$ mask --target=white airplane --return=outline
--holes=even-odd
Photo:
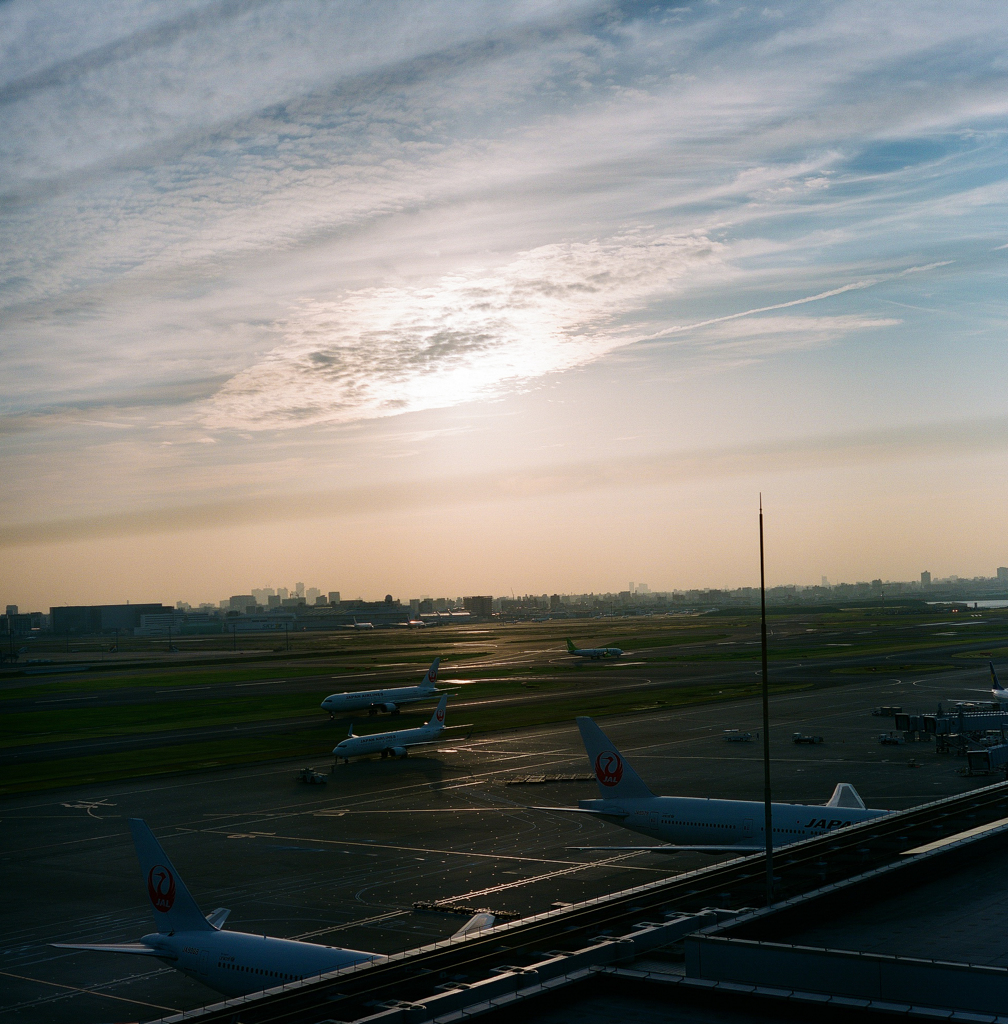
[[[617,658],[623,655],[623,650],[616,647],[590,648],[581,649],[576,647],[570,638],[566,640],[568,652],[573,655],[597,660],[611,658]]]
[[[335,757],[349,763],[350,756],[362,756],[379,752],[382,757],[406,758],[410,746],[426,744],[437,740],[446,728],[444,724],[446,711],[447,694],[443,694],[428,724],[416,728],[359,736],[354,735],[352,723],[347,738],[340,742],[333,750]]]
[[[401,705],[430,700],[440,695],[442,691],[436,690],[436,683],[440,658],[436,657],[419,685],[370,691],[358,691],[329,695],[320,706],[333,716],[366,709],[370,715],[383,711],[398,715]]]
[[[380,954],[227,930],[221,927],[230,912],[222,907],[204,916],[155,837],[142,819],[130,819],[129,823],[148,894],[152,905],[157,931],[142,937],[137,943],[53,943],[60,948],[131,954],[156,958],[188,976],[229,997],[272,988],[354,964],[386,959]]]
[[[373,623],[369,622],[358,622],[354,616],[353,621],[352,628],[356,630],[373,630],[374,628]]]
[[[765,818],[763,802],[721,799],[655,796],[591,718],[579,716],[577,723],[595,774],[601,799],[581,800],[578,808],[542,808],[591,814],[664,843],[656,847],[605,847],[617,849],[649,849],[665,853],[685,850],[713,853],[765,850]],[[867,809],[852,785],[840,782],[826,805],[772,804],[773,846],[784,845],[889,813],[881,810]]]
[[[989,691],[976,691],[979,692],[986,692],[990,693],[993,699],[999,703],[1003,703],[1008,702],[1008,690],[1002,687],[1000,683],[992,661],[989,661],[989,667],[992,681],[992,685]]]

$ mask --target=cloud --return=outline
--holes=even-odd
[[[632,233],[603,241],[546,245],[522,254],[506,265],[489,272],[446,276],[426,286],[362,289],[333,302],[306,302],[280,326],[285,340],[261,361],[231,379],[214,398],[204,420],[209,427],[257,430],[317,423],[339,423],[453,405],[494,396],[542,376],[582,365],[637,340],[642,334],[629,319],[650,301],[673,294],[686,275],[716,271],[721,246],[702,236],[648,238]]]

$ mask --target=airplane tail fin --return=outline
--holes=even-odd
[[[443,729],[446,715],[447,694],[444,694],[439,701],[437,706],[427,726]]]
[[[646,798],[654,796],[634,770],[590,717],[578,717],[576,721],[597,782],[600,794],[604,798]]]
[[[158,931],[162,933],[170,933],[178,931],[211,931],[214,927],[201,912],[178,873],[147,825],[142,819],[133,818],[129,823],[142,873],[146,882],[147,892],[151,902]]]
[[[427,689],[432,689],[436,686],[439,665],[440,661],[440,657],[436,657],[427,671],[422,681],[421,686]]]
[[[865,804],[851,783],[838,783],[830,799],[825,806],[850,809],[865,809]]]
[[[573,654],[577,653],[577,649],[570,638],[566,639],[567,648],[569,653]]]
[[[999,682],[999,680],[992,661],[990,661],[989,664],[992,681],[992,689],[995,691],[1003,691],[1004,689]]]

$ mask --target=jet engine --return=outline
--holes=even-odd
[[[390,749],[390,756],[397,758],[405,758],[408,754],[407,747],[397,746]]]
[[[390,702],[382,704],[382,709],[387,712],[391,714],[395,714],[398,709],[396,704]]]

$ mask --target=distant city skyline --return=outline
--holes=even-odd
[[[462,603],[468,594],[489,594],[495,599],[544,599],[548,602],[554,595],[562,599],[607,598],[628,594],[643,598],[708,591],[735,592],[742,590],[759,590],[752,583],[717,587],[685,585],[665,588],[654,588],[630,580],[627,586],[609,590],[564,591],[556,588],[501,594],[479,589],[463,592],[455,590],[443,592],[432,598],[428,592],[406,594],[391,587],[352,595],[348,592],[296,584],[292,587],[255,587],[236,590],[224,597],[191,599],[177,596],[172,599],[154,594],[141,594],[114,601],[89,599],[28,605],[9,598],[4,602],[7,608],[15,607],[22,613],[29,611],[47,612],[51,607],[114,604],[138,604],[157,601],[168,607],[188,608],[192,610],[225,610],[234,606],[235,599],[243,595],[252,596],[260,607],[267,607],[268,602],[257,598],[271,592],[282,600],[299,598],[308,607],[332,601],[379,603],[389,597],[407,607],[418,601],[446,601]],[[916,579],[895,580],[879,577],[846,581],[841,581],[800,583],[792,582],[768,584],[768,590],[795,588],[800,591],[829,590],[879,584],[883,587],[899,587],[902,594],[915,589],[922,594],[943,586],[994,583],[1008,591],[1008,567],[998,566],[988,575],[966,577],[953,574],[938,578],[924,569]]]
[[[769,582],[982,575],[1003,563],[1008,484],[1006,297],[1008,293],[1008,7],[987,3],[729,2],[670,7],[573,0],[534,4],[464,2],[221,5],[202,0],[84,7],[14,1],[0,5],[0,75],[5,129],[0,143],[1,583],[25,606],[237,592],[236,580],[287,579],[298,565],[347,594],[611,589],[644,577],[652,588],[749,586],[758,578],[757,507],[764,495]]]

